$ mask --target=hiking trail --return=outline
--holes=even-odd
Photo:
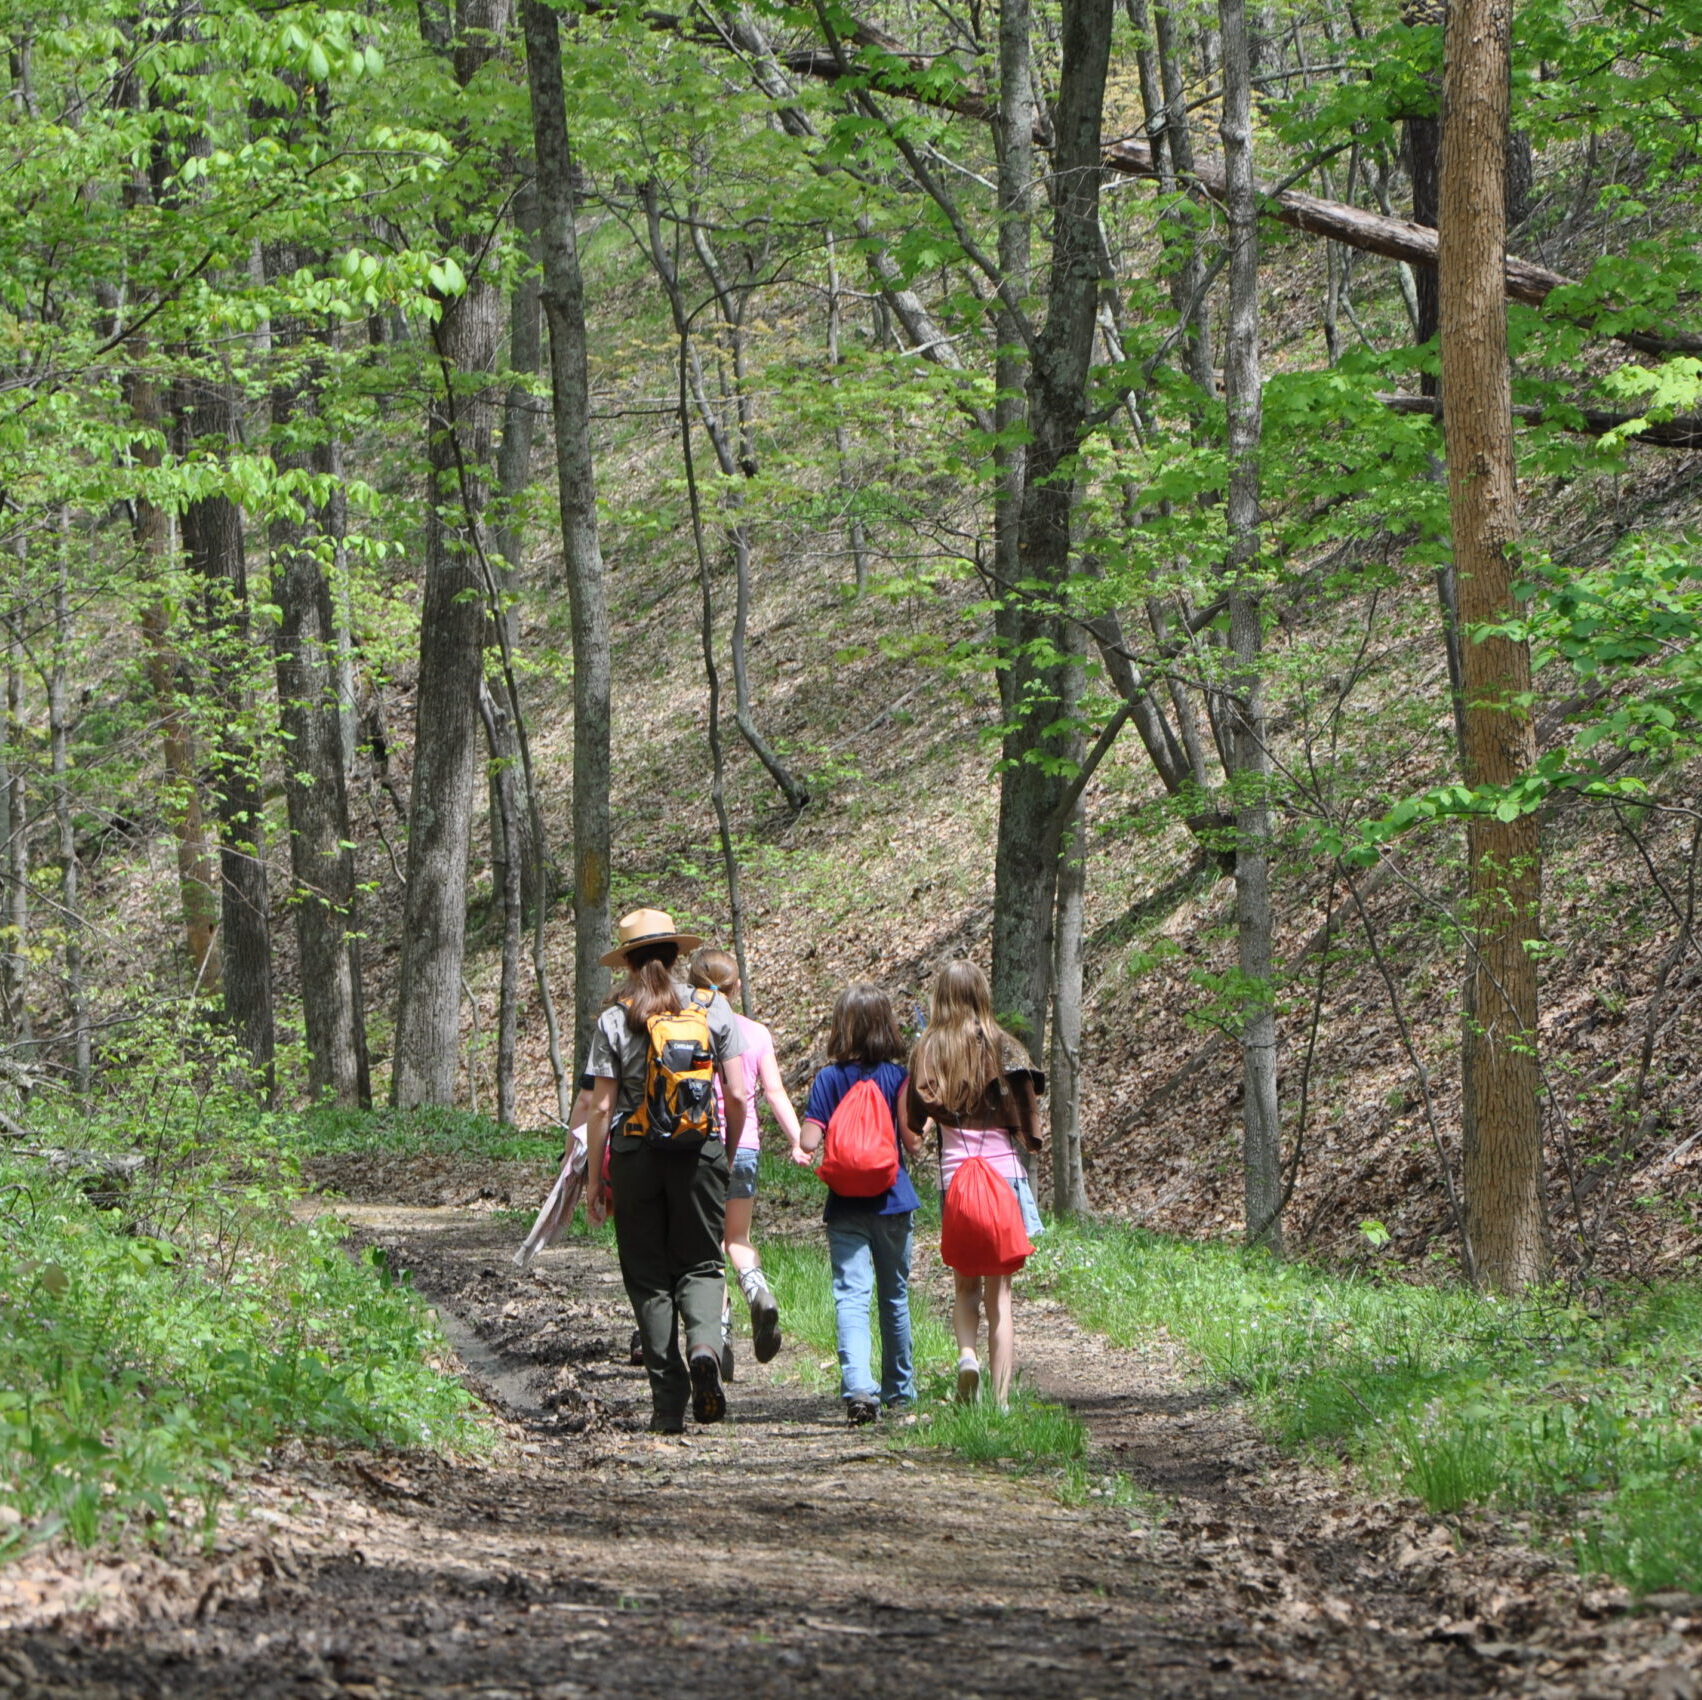
[[[1043,1298],[1018,1297],[1019,1366],[1032,1385],[1072,1406],[1091,1427],[1098,1470],[1122,1472],[1155,1497],[1149,1511],[1109,1502],[1062,1505],[1042,1481],[890,1444],[890,1425],[851,1430],[795,1339],[763,1370],[742,1357],[726,1424],[668,1439],[643,1432],[648,1389],[626,1359],[631,1315],[609,1252],[565,1239],[522,1276],[509,1261],[522,1229],[469,1208],[336,1205],[438,1308],[464,1376],[503,1418],[505,1441],[482,1463],[284,1449],[244,1480],[211,1552],[186,1560],[144,1554],[66,1575],[64,1549],[32,1555],[0,1574],[0,1692],[36,1699],[476,1696],[489,1700],[881,1695],[886,1700],[950,1697],[1533,1695],[1697,1700],[1702,1603],[1669,1599],[1644,1612],[1487,1522],[1455,1531],[1414,1506],[1364,1498],[1334,1472],[1281,1456],[1260,1441],[1237,1406],[1199,1390],[1172,1347],[1116,1351]]]

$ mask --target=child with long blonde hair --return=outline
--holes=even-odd
[[[976,964],[956,960],[941,970],[934,983],[929,1025],[914,1049],[904,1103],[907,1127],[919,1131],[930,1118],[940,1130],[942,1195],[965,1158],[981,1157],[1013,1187],[1030,1237],[1043,1230],[1021,1152],[1039,1150],[1037,1097],[1044,1091],[1044,1078],[1019,1041],[994,1020],[988,979]],[[993,1396],[1002,1407],[1007,1401],[1014,1367],[1014,1326],[1011,1275],[971,1276],[954,1272],[953,1328],[959,1350],[957,1389],[959,1400],[972,1401],[981,1390],[981,1367],[977,1352],[981,1309],[986,1308],[989,1358]]]

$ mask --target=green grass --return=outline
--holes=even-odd
[[[178,1507],[197,1504],[209,1528],[233,1465],[287,1436],[351,1444],[459,1448],[482,1444],[472,1401],[455,1380],[427,1365],[443,1343],[423,1303],[373,1255],[358,1263],[345,1254],[336,1225],[291,1223],[278,1197],[229,1179],[231,1171],[207,1159],[168,1180],[137,1179],[122,1211],[96,1209],[75,1186],[46,1179],[40,1165],[0,1156],[0,1502],[17,1514],[0,1525],[0,1557],[63,1530],[86,1545],[128,1523],[158,1523]]]
[[[437,1107],[405,1111],[386,1109],[363,1111],[325,1107],[304,1113],[292,1122],[292,1144],[300,1159],[372,1152],[407,1152],[457,1154],[492,1160],[518,1160],[560,1163],[565,1138],[558,1130],[523,1131],[481,1116]]]
[[[1162,1330],[1193,1350],[1212,1377],[1248,1393],[1269,1432],[1293,1448],[1323,1448],[1353,1460],[1376,1490],[1412,1494],[1438,1515],[1477,1507],[1525,1512],[1590,1569],[1605,1572],[1639,1592],[1702,1585],[1702,1286],[1679,1283],[1613,1294],[1591,1307],[1548,1293],[1516,1303],[1449,1286],[1417,1286],[1337,1274],[1224,1246],[1202,1246],[1117,1226],[1051,1227],[1028,1269],[1087,1325],[1129,1345]]]

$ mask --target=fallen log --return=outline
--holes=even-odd
[[[1575,418],[1535,405],[1514,405],[1512,412],[1515,419],[1528,424],[1556,423],[1563,429],[1580,435],[1601,436],[1630,424],[1641,416],[1586,408],[1576,409]],[[1702,418],[1682,417],[1664,421],[1648,421],[1627,440],[1680,450],[1702,450]],[[1440,398],[1383,393],[1377,399],[1393,413],[1441,417]]]

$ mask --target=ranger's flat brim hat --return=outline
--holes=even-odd
[[[703,942],[701,936],[677,932],[672,917],[664,912],[652,909],[639,909],[623,917],[617,925],[617,946],[599,959],[604,966],[612,968],[626,967],[627,952],[640,946],[668,942],[676,943],[682,953],[696,950]]]

